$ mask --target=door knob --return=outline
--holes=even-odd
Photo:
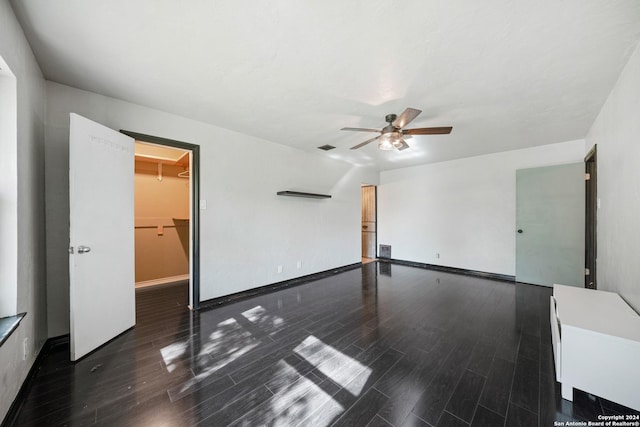
[[[91,251],[91,248],[87,246],[81,246],[83,245],[79,246],[78,245],[77,252],[80,254],[87,253]]]
[[[521,233],[522,235],[523,231],[522,229],[518,229],[517,231],[520,235]]]

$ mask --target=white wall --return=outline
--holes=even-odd
[[[328,158],[320,153],[312,154],[174,115],[54,83],[47,82],[46,166],[47,192],[47,269],[49,300],[49,335],[56,335],[68,332],[68,272],[67,249],[69,232],[68,189],[68,143],[69,113],[74,112],[115,129],[122,129],[201,145],[201,199],[207,200],[207,209],[201,212],[201,301],[296,277],[330,269],[360,261],[360,184],[364,182],[377,184],[378,175],[375,170],[355,167],[343,162]],[[320,200],[282,197],[276,196],[276,191],[288,189],[331,194],[332,199]],[[277,265],[283,265],[283,273],[277,274]],[[297,261],[302,261],[302,268],[296,269]]]
[[[566,142],[536,147],[382,172],[378,192],[378,243],[392,245],[392,258],[507,275],[515,275],[516,169],[580,162],[584,156],[584,140]]]
[[[2,216],[3,221],[8,220],[9,224],[2,224],[12,230],[9,234],[2,233],[1,239],[13,234],[17,239],[10,238],[11,253],[0,261],[3,278],[11,277],[10,286],[17,286],[13,303],[17,312],[28,312],[18,328],[0,348],[0,421],[4,418],[46,337],[46,299],[44,269],[44,105],[45,89],[44,80],[23,33],[8,2],[0,0],[0,54],[16,77],[17,111],[17,141],[2,141],[2,148],[7,144],[14,144],[10,150],[2,150],[2,164],[10,163],[9,173],[2,177],[2,202],[13,212],[9,217]],[[27,359],[23,361],[23,341],[27,338]]]
[[[585,139],[587,152],[597,143],[597,190],[601,205],[597,215],[597,284],[599,289],[617,292],[640,313],[640,264],[637,259],[640,250],[640,44],[634,52]]]

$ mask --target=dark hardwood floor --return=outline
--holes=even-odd
[[[577,391],[573,403],[561,399],[559,385],[555,382],[548,316],[550,288],[506,283],[383,263],[371,264],[317,281],[216,308],[189,312],[186,285],[143,289],[137,292],[137,326],[77,363],[69,363],[68,347],[60,346],[46,357],[18,417],[17,426],[99,425],[104,426],[274,425],[337,426],[554,426],[554,421],[595,420],[598,414],[637,413],[609,402]]]

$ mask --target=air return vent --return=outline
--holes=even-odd
[[[337,147],[331,145],[325,144],[325,145],[317,147],[318,148],[324,151],[328,151],[333,149]]]
[[[391,258],[391,245],[386,245],[380,244],[379,246],[379,250],[378,257],[381,258]]]

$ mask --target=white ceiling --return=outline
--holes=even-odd
[[[191,1],[149,0],[13,0],[13,4],[46,78],[60,83],[159,109],[294,147],[363,165],[370,164],[386,169],[583,138],[605,100],[626,61],[640,39],[640,0],[441,0],[277,0]],[[345,126],[382,128],[386,113],[401,113],[408,106],[424,111],[409,127],[453,125],[451,135],[419,136],[407,141],[412,148],[399,152],[382,152],[373,144],[354,152],[348,148],[376,134],[338,131]],[[336,145],[336,149],[323,154],[316,147],[325,144]]]

